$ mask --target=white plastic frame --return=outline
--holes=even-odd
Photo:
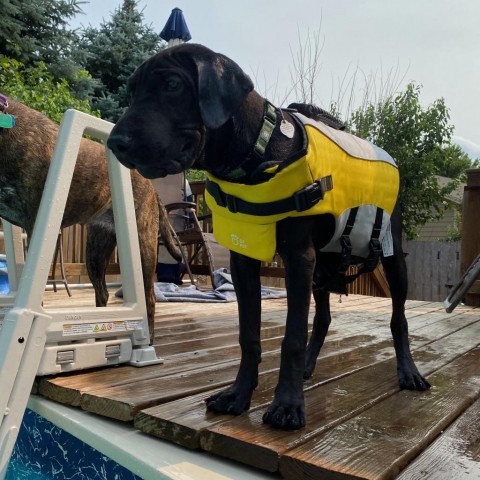
[[[2,298],[0,304],[6,310],[0,331],[0,452],[0,480],[4,478],[10,456],[14,446],[33,383],[36,375],[123,362],[131,360],[137,365],[162,362],[156,356],[153,347],[149,347],[149,334],[130,174],[108,149],[108,166],[123,287],[124,305],[103,307],[44,309],[41,304],[72,179],[81,140],[85,133],[106,142],[113,124],[75,110],[68,110],[63,118],[29,247],[28,257],[23,266],[23,246],[20,250],[19,230],[6,224],[5,236],[10,285],[12,292]],[[128,328],[118,333],[96,332],[65,336],[65,327],[72,323],[82,328],[86,325],[122,321]],[[73,341],[72,346],[81,363],[58,364],[56,360],[58,352],[69,348],[64,342]],[[109,344],[119,348],[119,356],[114,358],[105,358],[105,349]]]

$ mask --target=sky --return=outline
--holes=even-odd
[[[422,86],[420,101],[425,108],[437,99],[443,98],[450,111],[450,123],[455,126],[454,139],[473,158],[480,157],[480,2],[476,0],[323,0],[244,0],[232,2],[227,0],[139,0],[138,5],[144,16],[144,23],[151,26],[157,33],[161,31],[173,8],[178,7],[182,10],[194,42],[202,44],[233,59],[252,77],[258,91],[279,106],[284,106],[297,99],[292,91],[299,55],[317,36],[320,50],[314,102],[325,108],[342,94],[344,110],[349,103],[350,93],[354,93],[354,105],[361,100],[366,84],[375,86],[369,99],[381,97],[382,86],[394,86],[401,90],[410,80]],[[122,0],[91,0],[81,6],[86,15],[78,15],[71,24],[75,27],[99,26],[102,21],[108,21],[115,9],[122,5]]]

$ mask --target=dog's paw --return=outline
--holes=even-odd
[[[304,427],[306,423],[305,414],[305,410],[303,402],[301,404],[293,405],[286,405],[278,404],[274,402],[268,409],[263,416],[263,423],[267,424],[275,428],[286,430],[297,430]]]
[[[419,373],[418,369],[414,366],[409,368],[400,369],[398,372],[399,384],[400,388],[403,389],[422,391],[428,390],[431,386],[429,382]]]
[[[231,389],[227,389],[211,396],[205,400],[207,410],[216,413],[239,415],[250,408],[251,394],[247,394]]]

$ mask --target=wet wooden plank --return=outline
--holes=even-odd
[[[196,369],[208,367],[214,364],[219,364],[239,358],[240,354],[238,343],[238,330],[233,326],[234,333],[229,337],[215,338],[211,340],[205,339],[198,345],[181,341],[168,347],[161,346],[157,347],[157,354],[165,358],[165,364],[158,366],[144,367],[140,369],[126,366],[104,368],[86,372],[79,372],[40,380],[40,393],[44,396],[58,402],[80,407],[81,397],[84,393],[89,393],[97,389],[108,388],[140,381],[156,379],[179,372],[183,373]],[[354,313],[344,306],[346,313],[342,313],[329,333],[329,341],[340,338],[344,335],[369,330],[373,327],[378,331],[388,332],[388,322],[381,321],[381,326],[376,326],[375,321],[378,317],[384,318],[383,308],[375,310],[366,320],[358,321],[358,313]],[[283,335],[283,327],[262,328],[262,347],[264,352],[278,349]],[[272,312],[265,315],[267,325],[271,315],[276,316],[278,312]],[[268,339],[271,333],[273,338]],[[361,303],[366,300],[361,298]],[[193,346],[202,347],[197,349]]]
[[[139,410],[155,405],[200,392],[227,385],[234,381],[240,360],[239,355],[234,361],[219,365],[212,365],[208,367],[166,377],[149,379],[144,381],[137,381],[133,383],[94,389],[88,392],[84,390],[81,399],[81,407],[89,411],[121,420],[132,420]],[[357,338],[353,337],[346,338],[343,347],[341,339],[329,343],[329,347],[325,349],[325,355],[332,353],[343,356],[343,360],[348,359],[349,352],[356,349],[359,342],[368,340],[369,336],[361,335]],[[283,337],[277,337],[277,349],[267,352],[263,352],[260,368],[260,375],[271,372],[275,379],[280,362],[280,345]],[[351,363],[358,364],[358,356],[355,352],[347,368],[351,368]],[[346,363],[337,359],[334,363],[339,367],[345,368]],[[391,349],[391,342],[385,339],[385,348]],[[370,335],[374,337],[381,337],[380,333]],[[386,332],[382,335],[386,337]]]
[[[239,417],[206,415],[203,399],[208,395],[196,396],[139,412],[135,418],[135,426],[145,432],[191,448],[199,448],[201,441],[205,449],[251,465],[272,471],[276,470],[280,454],[344,418],[353,412],[398,390],[396,375],[396,365],[390,339],[372,336],[360,338],[344,339],[338,342],[326,343],[313,377],[305,384],[308,421],[307,430],[299,432],[279,432],[263,425],[261,419],[264,408],[272,401],[277,375],[269,374],[260,377],[259,385],[253,396],[250,412]],[[416,354],[419,358],[419,366],[427,372],[432,372],[457,356],[459,350],[476,345],[475,340],[480,334],[480,321],[472,319],[457,319],[458,323],[442,322],[434,328],[427,325],[418,329],[416,343],[428,344]],[[340,348],[347,340],[352,340],[348,348]],[[327,399],[332,402],[329,416],[325,413],[329,406]],[[444,336],[442,340],[429,344],[433,339]],[[455,333],[459,327],[471,326]],[[385,358],[393,360],[381,362]],[[321,391],[313,392],[321,386]]]
[[[181,379],[174,390],[177,398],[180,388],[185,389],[186,376],[189,371],[201,368],[208,368],[217,363],[220,369],[227,368],[227,376],[221,378],[219,385],[225,385],[233,381],[234,376],[230,378],[232,366],[227,362],[239,358],[239,348],[236,340],[234,345],[196,351],[187,350],[182,356],[165,357],[165,365],[136,369],[132,367],[117,367],[113,373],[111,368],[103,369],[83,374],[79,373],[67,377],[63,376],[42,380],[40,384],[40,393],[50,399],[74,406],[82,406],[96,413],[109,412],[109,416],[129,421],[138,410],[167,401],[173,397],[165,397],[163,377],[181,372]],[[338,307],[344,310],[328,337],[328,344],[348,335],[352,337],[356,333],[374,331],[376,335],[390,336],[388,321],[385,317],[385,312],[389,312],[389,299],[367,303],[372,310],[361,315],[357,310],[356,301],[348,304],[339,304]],[[436,322],[446,314],[439,311],[439,304],[413,302],[408,305],[413,308],[410,321],[412,330],[414,330],[416,321],[426,326],[429,322]],[[282,336],[269,340],[264,340],[262,344],[264,352],[271,351],[279,348]],[[197,385],[190,393],[185,390],[185,395],[192,394],[199,390]],[[89,395],[88,402],[82,403],[82,395]],[[200,391],[211,389],[213,384],[202,387]],[[369,300],[360,296],[360,305]],[[421,319],[415,314],[416,310],[424,314]],[[152,382],[160,385],[152,392]],[[115,416],[115,402],[118,406],[118,417]],[[99,405],[95,406],[93,397],[97,397]],[[137,392],[138,398],[132,398],[132,392]],[[185,350],[179,345],[179,351]],[[131,413],[126,413],[130,407]],[[359,338],[357,345],[362,342]],[[351,350],[357,346],[353,344]],[[223,376],[223,369],[219,372]]]
[[[430,380],[435,387],[427,392],[402,391],[297,448],[283,455],[280,459],[280,473],[288,478],[318,478],[323,475],[335,473],[334,478],[383,479],[392,479],[464,411],[480,397],[480,347],[476,347],[432,375]]]
[[[87,411],[123,421],[131,421],[140,409],[181,398],[188,395],[203,392],[230,384],[234,381],[238,369],[239,359],[220,365],[211,365],[202,369],[180,374],[122,385],[116,387],[97,389],[82,395],[81,400],[81,408]],[[264,355],[260,368],[264,371],[273,370],[279,363],[279,351]]]
[[[480,400],[478,400],[464,413],[436,440],[398,476],[396,480],[408,480],[424,478],[433,472],[436,480],[468,479],[480,479]]]
[[[175,375],[171,378],[164,375],[150,376],[146,379],[134,378],[129,382],[123,382],[112,385],[111,379],[102,385],[97,382],[92,386],[91,379],[84,379],[88,382],[80,387],[82,392],[76,392],[76,398],[80,403],[81,407],[89,411],[121,420],[130,421],[139,410],[184,396],[202,391],[207,391],[217,386],[224,386],[233,382],[239,362],[240,352],[238,345],[226,348],[234,361],[215,365],[211,356],[208,364],[200,370],[194,369]],[[376,324],[375,315],[371,315],[359,322],[358,315],[352,315],[351,321],[339,326],[329,339],[330,348],[335,348],[336,353],[343,352],[339,342],[345,336],[350,337],[345,343],[346,347],[343,351],[344,355],[349,351],[355,350],[363,338],[355,338],[356,333],[371,331],[373,335],[385,337],[390,336],[388,324],[382,321],[380,326]],[[259,371],[277,370],[279,363],[279,350],[283,335],[270,339],[263,339],[262,344],[263,356]],[[50,391],[41,382],[41,394],[52,396],[51,386],[52,381],[48,381]],[[386,345],[391,351],[391,342],[387,341]],[[206,383],[205,378],[209,378],[210,383]],[[381,312],[376,314],[382,316]]]
[[[239,418],[207,429],[200,433],[200,442],[203,448],[223,456],[247,463],[274,472],[278,467],[278,460],[285,451],[307,441],[316,435],[342,422],[387,397],[399,391],[396,375],[396,360],[391,359],[368,367],[343,378],[327,384],[320,383],[310,387],[307,383],[305,397],[308,422],[306,429],[298,432],[278,432],[262,424],[263,405],[260,412],[251,412],[244,418]],[[418,349],[414,354],[418,365],[422,372],[427,375],[444,366],[457,357],[459,349],[463,352],[476,345],[471,335],[480,334],[480,321],[470,327]],[[245,449],[253,450],[248,453],[244,454]]]

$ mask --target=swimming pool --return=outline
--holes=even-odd
[[[52,479],[101,480],[143,480],[111,459],[31,410],[27,409],[24,416],[19,434],[9,465],[6,476],[6,480],[47,480]]]
[[[271,480],[273,475],[199,451],[193,451],[144,434],[131,425],[101,417],[76,408],[53,402],[38,395],[30,395],[25,416],[6,478],[10,480],[145,480]]]

